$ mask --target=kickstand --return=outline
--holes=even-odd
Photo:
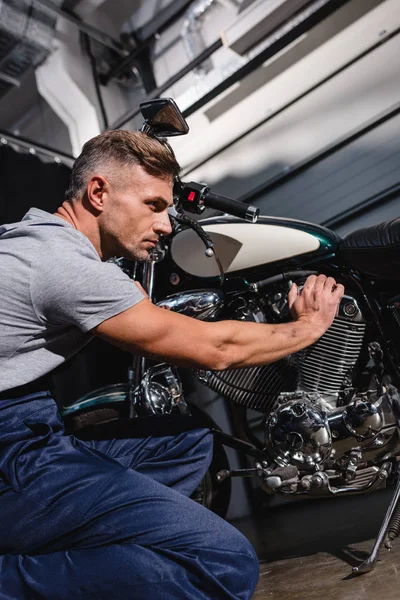
[[[386,538],[392,519],[400,500],[400,475],[397,481],[395,490],[390,504],[385,515],[383,522],[374,545],[370,556],[358,566],[352,568],[352,573],[356,575],[364,574],[373,570],[377,562],[380,549]]]

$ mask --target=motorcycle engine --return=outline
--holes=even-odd
[[[331,467],[337,462],[340,452],[344,454],[353,447],[356,441],[358,449],[372,447],[385,422],[382,406],[383,402],[377,403],[371,402],[367,395],[356,396],[347,407],[329,415],[320,406],[317,398],[305,393],[299,393],[298,398],[284,403],[269,415],[265,424],[265,435],[266,443],[276,463],[281,466],[293,465],[298,467],[300,471],[312,471],[319,470],[329,462]],[[333,442],[338,443],[333,451]],[[379,440],[378,448],[383,441]]]
[[[323,405],[332,411],[336,408],[340,395],[344,388],[351,386],[352,372],[360,354],[366,327],[365,321],[355,298],[345,294],[341,301],[337,316],[329,329],[315,344],[304,350],[269,365],[231,370],[198,372],[201,381],[221,395],[236,403],[251,409],[268,413],[277,406],[278,397],[299,390],[303,392],[318,394]],[[288,310],[286,293],[274,292],[261,301],[255,298],[236,297],[229,306],[234,318],[242,321],[267,322],[267,311],[274,313],[274,320],[287,320]]]
[[[331,326],[315,344],[286,358],[265,366],[232,370],[198,372],[200,379],[219,394],[244,407],[264,413],[264,450],[277,472],[289,470],[291,474],[287,484],[277,476],[265,476],[263,487],[271,492],[281,486],[285,493],[311,493],[315,494],[364,493],[384,484],[391,469],[390,463],[384,462],[398,454],[396,434],[400,420],[400,392],[389,383],[379,387],[370,366],[370,386],[365,392],[354,388],[354,371],[362,350],[366,327],[366,322],[355,297],[344,295],[340,303],[337,315]],[[258,322],[287,322],[290,317],[286,293],[275,291],[263,298],[236,296],[229,306],[232,316],[240,320]],[[368,344],[369,364],[377,364],[371,352],[373,344]],[[298,474],[298,478],[293,477],[293,468]]]

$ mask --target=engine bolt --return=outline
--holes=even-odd
[[[312,478],[312,483],[315,487],[319,488],[322,487],[324,482],[322,477],[319,475],[314,475]]]
[[[306,410],[304,404],[300,403],[296,403],[291,407],[291,411],[294,416],[299,418],[303,416],[305,414]]]
[[[344,305],[343,310],[346,316],[352,317],[356,315],[358,311],[357,307],[354,303],[350,302]]]
[[[169,280],[172,285],[178,285],[180,281],[180,278],[178,274],[176,273],[172,273],[170,276]]]

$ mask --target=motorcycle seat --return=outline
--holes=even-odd
[[[352,267],[374,279],[381,279],[400,280],[400,217],[389,221],[380,223],[376,225],[356,230],[343,238],[340,243],[340,253],[347,263]]]

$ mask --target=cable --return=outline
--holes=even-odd
[[[84,50],[88,56],[91,64],[94,85],[98,102],[99,107],[101,112],[103,123],[103,129],[109,129],[109,123],[100,87],[100,81],[98,72],[97,67],[97,63],[92,51],[90,38],[87,33],[81,32],[81,39]]]

